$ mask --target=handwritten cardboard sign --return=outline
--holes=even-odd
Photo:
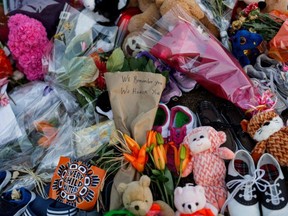
[[[166,84],[166,80],[163,75],[154,73],[132,71],[134,72],[111,72],[105,73],[105,78],[106,82],[115,123],[116,129],[131,136],[141,145],[145,144],[147,130],[151,130],[153,125],[156,113],[161,96]]]

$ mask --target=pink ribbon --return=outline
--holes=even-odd
[[[275,100],[274,100],[271,98],[275,95],[269,90],[267,90],[260,96],[261,95],[256,96],[256,99],[258,104],[259,105],[255,106],[248,104],[247,106],[251,107],[251,109],[249,109],[245,112],[247,113],[251,113],[253,115],[261,111],[267,110],[266,111],[274,110],[274,108],[277,102],[277,96]]]
[[[9,99],[7,95],[5,94],[7,93],[0,93],[0,106],[1,106],[3,107],[8,105],[9,103]],[[4,79],[0,79],[0,89],[1,91],[1,87],[2,87],[9,82],[7,78],[2,78]]]

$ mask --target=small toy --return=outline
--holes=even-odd
[[[177,187],[174,191],[174,203],[177,210],[175,214],[175,216],[196,216],[200,215],[205,216],[213,216],[215,215],[207,206],[205,194],[205,191],[203,187],[198,185],[196,186],[191,185],[193,184],[186,184],[186,186],[184,187]]]
[[[231,37],[232,47],[232,52],[233,54],[240,63],[242,67],[243,67],[250,64],[254,64],[256,60],[256,58],[260,55],[260,51],[257,47],[262,43],[263,39],[261,35],[256,33],[253,33],[247,30],[238,30],[235,35]]]
[[[216,131],[213,127],[209,126],[202,126],[194,129],[184,138],[183,143],[189,146],[192,158],[183,174],[184,177],[188,175],[193,171],[193,176],[196,184],[204,187],[207,200],[208,204],[212,205],[219,211],[224,203],[227,196],[227,192],[225,182],[226,170],[225,163],[223,159],[230,159],[234,158],[234,153],[226,147],[220,147],[226,140],[226,136],[225,132],[221,131]]]
[[[170,206],[164,202],[160,200],[153,202],[153,196],[151,191],[149,187],[151,181],[149,177],[145,175],[140,177],[139,181],[133,181],[127,184],[123,183],[120,183],[117,188],[118,192],[122,194],[122,200],[125,208],[136,216],[150,216],[159,214],[165,216],[174,216],[174,212]],[[158,211],[158,214],[155,214],[155,211]]]
[[[254,160],[257,162],[263,153],[264,154],[266,152],[271,154],[274,156],[281,166],[288,166],[288,148],[287,144],[288,140],[288,127],[284,125],[283,121],[279,115],[275,111],[269,110],[267,111],[263,111],[256,114],[250,119],[250,121],[246,120],[242,120],[241,124],[243,131],[247,132],[252,138],[258,142],[254,148],[251,153]]]

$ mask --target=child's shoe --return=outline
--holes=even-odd
[[[197,83],[196,81],[185,74],[178,71],[174,71],[172,74],[172,75],[176,81],[179,88],[184,92],[189,92],[194,89]]]
[[[159,104],[156,114],[153,126],[153,130],[154,130],[162,134],[162,137],[165,139],[167,139],[169,135],[169,131],[170,117],[170,111],[166,104]]]
[[[2,191],[2,190],[9,182],[11,178],[11,174],[10,171],[6,170],[2,171],[0,171],[0,191]]]
[[[236,152],[234,159],[230,161],[228,168],[228,172],[226,182],[227,180],[228,195],[229,193],[227,200],[222,209],[223,214],[227,204],[228,206],[230,216],[240,216],[247,215],[260,216],[260,212],[256,184],[259,179],[258,174],[262,173],[255,170],[255,166],[253,160],[251,156],[246,150],[240,150]]]
[[[162,93],[160,101],[165,104],[166,104],[172,99],[176,100],[175,99],[182,96],[182,92],[177,85],[175,80],[171,77],[169,75],[169,80],[165,88]]]
[[[197,126],[197,118],[195,114],[187,107],[179,105],[178,105],[171,108],[170,117],[170,123],[169,127],[170,135],[170,141],[172,141],[176,144],[177,148],[182,142],[185,136],[191,132],[191,130]]]
[[[257,165],[257,169],[261,169],[265,171],[265,175],[262,178],[262,184],[260,187],[262,188],[263,192],[260,193],[260,200],[262,212],[263,216],[288,216],[288,197],[287,188],[285,184],[285,180],[280,166],[276,159],[270,154],[266,153],[260,157]]]

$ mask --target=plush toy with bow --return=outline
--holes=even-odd
[[[184,171],[183,174],[184,177],[188,175],[193,171],[193,176],[196,184],[204,187],[207,200],[207,202],[215,207],[210,209],[214,212],[217,211],[221,208],[225,201],[227,196],[227,192],[225,184],[226,168],[225,164],[224,159],[234,159],[234,153],[226,147],[220,147],[226,140],[226,136],[225,132],[221,131],[216,131],[213,127],[209,126],[202,126],[192,130],[189,134],[187,134],[183,141],[183,143],[189,146],[192,158],[187,167]]]
[[[241,124],[243,131],[247,132],[252,138],[258,142],[254,148],[251,153],[254,160],[256,163],[262,155],[266,152],[272,154],[281,166],[288,166],[288,145],[287,147],[288,139],[288,127],[284,126],[283,120],[281,118],[275,111],[269,110],[267,111],[263,111],[256,114],[249,120],[251,121],[246,120],[242,120]]]
[[[232,52],[233,54],[240,63],[243,68],[245,65],[254,64],[257,58],[261,52],[260,51],[257,47],[262,43],[263,39],[261,35],[256,33],[253,33],[249,31],[245,30],[238,30],[235,35],[231,37],[232,48]]]

